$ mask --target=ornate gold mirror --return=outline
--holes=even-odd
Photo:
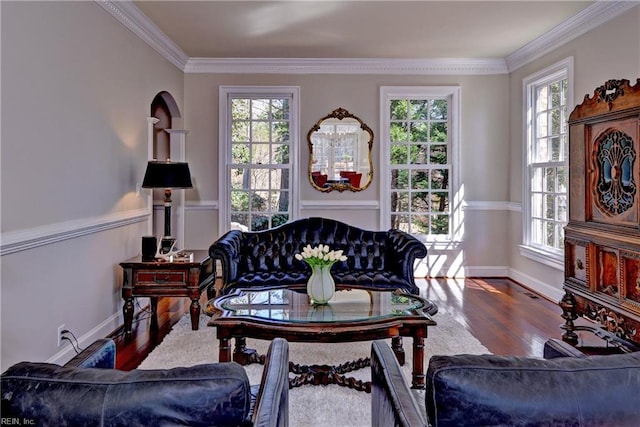
[[[309,179],[312,187],[322,192],[339,191],[362,191],[370,185],[373,177],[372,148],[374,137],[373,131],[359,118],[342,108],[338,108],[321,119],[309,130],[307,137],[310,155],[309,160]]]

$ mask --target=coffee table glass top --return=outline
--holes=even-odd
[[[229,315],[236,317],[243,316],[273,321],[296,323],[323,322],[331,323],[336,322],[356,322],[366,320],[384,319],[396,317],[414,317],[419,314],[428,317],[425,311],[429,312],[430,302],[414,295],[401,292],[381,291],[371,291],[358,289],[338,290],[327,305],[312,305],[305,291],[300,289],[276,289],[274,290],[242,290],[235,294],[222,297],[214,301],[215,306]]]

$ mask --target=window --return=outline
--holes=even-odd
[[[455,232],[452,204],[457,146],[458,109],[459,87],[382,87],[381,92],[382,144],[382,194],[383,228],[394,227],[420,237],[425,241],[451,240]]]
[[[572,66],[572,58],[524,79],[526,122],[526,152],[524,204],[523,214],[524,246],[536,253],[538,257],[547,258],[547,263],[562,269],[560,262],[563,256],[564,236],[563,229],[568,219],[567,194],[568,170],[567,164],[568,146],[567,122],[569,113],[568,100],[572,99],[571,92],[570,77]]]
[[[226,172],[220,184],[220,233],[232,228],[256,231],[271,228],[290,221],[293,217],[297,196],[294,192],[293,180],[295,163],[298,131],[297,88],[282,88],[220,87],[221,114],[220,123],[221,128],[220,169]]]

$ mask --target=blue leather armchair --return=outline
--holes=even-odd
[[[484,355],[432,356],[426,375],[426,390],[421,395],[407,386],[394,354],[385,342],[377,341],[372,344],[372,425],[381,427],[398,426],[408,427],[425,426],[611,426],[640,426],[640,352],[614,355],[586,356],[560,340],[549,340],[545,345],[544,356],[549,359]]]
[[[44,363],[21,362],[9,368],[1,375],[2,419],[16,419],[38,426],[159,426],[174,425],[197,426],[249,426],[276,427],[288,425],[288,343],[282,339],[274,339],[268,352],[260,386],[250,386],[245,370],[235,362],[206,364],[162,370],[141,370],[123,371],[115,370],[115,346],[111,339],[97,341],[63,366]]]
[[[337,284],[355,288],[376,289],[402,289],[415,294],[420,293],[414,279],[414,261],[427,255],[425,245],[412,236],[397,229],[385,231],[369,231],[331,219],[314,217],[293,221],[265,231],[247,232],[232,230],[219,238],[209,249],[211,257],[221,261],[223,283],[220,293],[225,294],[236,288],[267,287],[284,287],[306,283],[311,273],[309,266],[303,261],[298,260],[293,256],[309,244],[314,247],[320,244],[328,244],[332,250],[343,250],[348,260],[333,264],[331,272]]]

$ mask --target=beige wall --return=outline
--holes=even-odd
[[[628,79],[633,82],[640,77],[640,5],[544,56],[511,73],[509,86],[510,98],[509,136],[510,140],[510,184],[509,197],[512,202],[522,203],[523,119],[522,113],[523,97],[522,80],[526,77],[571,56],[574,58],[574,105],[580,104],[586,95],[592,96],[595,88],[610,79]],[[522,243],[522,223],[521,212],[512,212],[509,251],[511,255],[509,261],[512,276],[555,298],[562,295],[563,271],[545,266],[521,256],[518,245]]]
[[[315,216],[329,217],[371,229],[380,228],[379,208],[380,192],[380,141],[379,94],[381,86],[461,86],[461,91],[460,188],[466,202],[505,201],[509,192],[508,168],[495,165],[505,165],[508,160],[508,134],[505,119],[508,114],[508,75],[474,76],[409,76],[387,75],[298,75],[256,74],[234,75],[212,74],[185,74],[185,128],[189,129],[187,156],[196,183],[199,202],[207,201],[208,210],[201,207],[187,212],[187,247],[207,244],[218,236],[217,212],[214,205],[218,200],[218,94],[220,85],[276,85],[300,87],[299,175],[297,181],[300,187],[300,217]],[[319,119],[339,107],[343,107],[359,117],[373,129],[375,135],[373,152],[374,178],[371,186],[362,192],[324,193],[312,189],[307,177],[308,154],[306,133]],[[467,214],[470,220],[475,217],[484,227],[481,233],[469,231],[465,234],[461,249],[466,259],[479,265],[507,266],[507,254],[505,242],[499,239],[492,241],[493,251],[484,251],[487,235],[503,233],[503,221],[484,220],[481,212],[474,211]],[[187,199],[196,197],[195,189],[187,192]],[[449,262],[458,256],[449,252]]]
[[[142,180],[147,157],[147,122],[153,97],[162,90],[168,90],[182,106],[183,80],[181,72],[118,22],[95,2],[1,2],[2,63],[1,196],[3,245],[12,238],[24,239],[31,234],[40,242],[28,248],[2,256],[1,370],[20,360],[45,360],[55,355],[62,359],[71,357],[69,346],[60,353],[56,340],[58,326],[63,324],[81,339],[81,347],[110,333],[122,322],[118,263],[140,251],[140,236],[146,234],[148,223],[146,190],[136,195],[136,183]],[[37,246],[48,239],[61,240],[54,243]]]

